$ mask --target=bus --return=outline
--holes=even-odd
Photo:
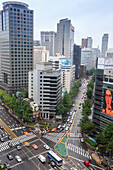
[[[49,150],[47,154],[47,156],[48,156],[50,160],[51,158],[53,162],[58,166],[62,166],[63,161],[56,153],[51,150]]]

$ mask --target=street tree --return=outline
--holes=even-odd
[[[92,88],[90,86],[87,90],[87,96],[90,100],[92,98],[93,92]]]
[[[66,110],[66,106],[65,108],[63,104],[60,104],[57,109],[57,113],[61,114],[62,115],[66,112],[67,108]]]
[[[65,94],[63,98],[63,102],[62,102],[65,108],[66,107],[68,111],[72,106],[72,100],[69,94]]]

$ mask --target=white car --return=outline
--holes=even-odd
[[[48,150],[51,148],[47,145],[44,145],[43,147]]]
[[[74,121],[70,120],[70,124]]]
[[[69,129],[68,125],[65,129],[67,131]]]
[[[38,158],[42,163],[45,163],[46,162],[46,158],[42,155],[39,155]]]
[[[83,143],[84,143],[84,139],[82,138],[79,140]]]
[[[21,157],[17,155],[16,157],[15,155],[15,159],[18,161],[16,162],[21,162],[22,161]]]
[[[56,128],[59,129],[61,128],[61,125],[60,125]]]

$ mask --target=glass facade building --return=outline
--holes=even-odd
[[[113,121],[113,58],[111,58],[105,57],[107,58],[98,58],[97,65],[96,75],[95,80],[95,94],[94,101],[93,118],[93,123],[95,123],[97,125],[98,129],[102,131],[110,121]],[[111,65],[110,63],[111,61]]]
[[[3,3],[3,10],[0,11],[0,87],[9,93],[14,93],[20,88],[28,88],[28,72],[32,70],[33,70],[33,10],[29,10],[27,4],[19,2],[15,2],[9,1]]]

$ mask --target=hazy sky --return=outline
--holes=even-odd
[[[75,28],[75,43],[78,45],[82,44],[81,43],[81,39],[90,36],[93,38],[93,47],[97,47],[97,46],[101,47],[101,42],[102,36],[105,32],[109,34],[109,45],[108,43],[109,48],[113,48],[113,0],[21,0],[21,2],[25,2],[25,3],[29,4],[29,8],[34,10],[34,39],[40,40],[40,31],[56,31],[57,29],[57,23],[58,23],[60,19],[68,18],[71,19],[72,24]],[[3,0],[0,3],[0,9],[2,9],[2,4]]]

